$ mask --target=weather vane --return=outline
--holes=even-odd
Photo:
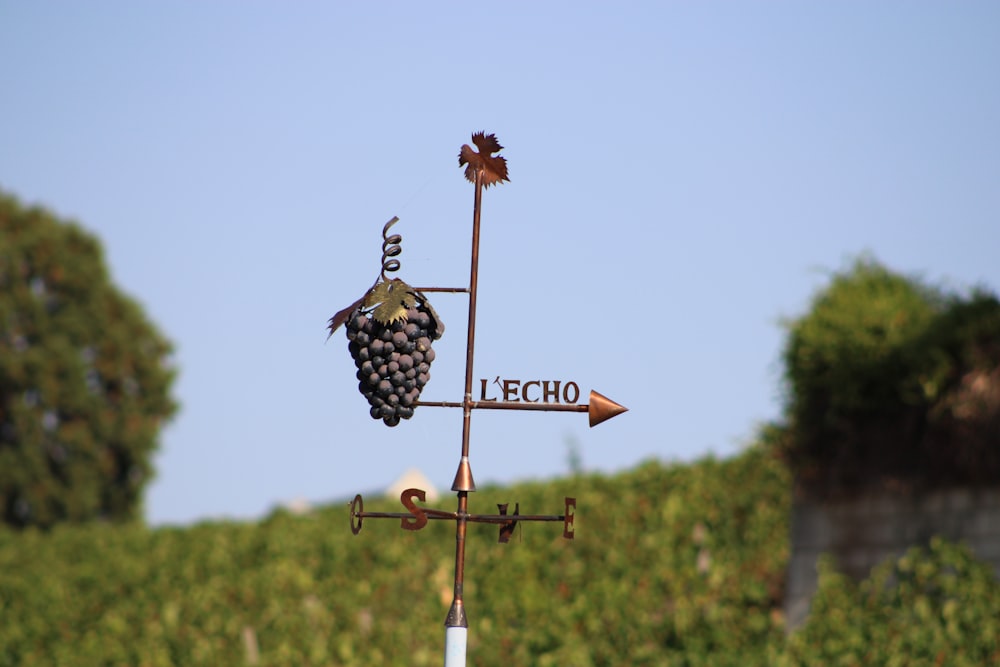
[[[459,152],[459,167],[465,166],[465,177],[475,185],[470,279],[468,287],[412,287],[400,279],[387,277],[400,269],[401,235],[388,233],[399,218],[393,217],[383,228],[381,273],[371,288],[354,303],[335,314],[329,321],[330,336],[342,325],[346,325],[349,350],[356,364],[359,390],[369,402],[371,416],[392,427],[413,416],[417,406],[454,407],[463,409],[461,456],[452,487],[458,498],[457,511],[436,510],[416,504],[426,500],[426,492],[415,488],[403,490],[400,499],[407,512],[365,512],[360,494],[350,504],[351,531],[358,535],[366,518],[397,518],[405,530],[421,530],[429,520],[450,520],[456,522],[456,550],[453,600],[446,618],[445,667],[465,666],[468,623],[463,598],[466,531],[468,523],[486,523],[499,525],[499,542],[508,542],[519,522],[563,522],[563,537],[573,540],[576,498],[566,497],[563,515],[521,515],[518,503],[511,515],[506,504],[498,505],[498,514],[469,514],[468,493],[476,491],[469,458],[471,417],[473,409],[533,410],[587,412],[592,427],[628,409],[592,390],[587,404],[579,404],[580,390],[576,382],[555,380],[480,379],[478,400],[473,400],[473,367],[477,297],[481,206],[483,189],[509,180],[505,158],[496,154],[503,150],[494,134],[474,133],[471,138],[478,152],[466,143]],[[420,401],[420,394],[430,377],[430,366],[436,356],[431,343],[441,338],[445,327],[425,296],[431,292],[467,293],[469,300],[464,397],[462,401]]]

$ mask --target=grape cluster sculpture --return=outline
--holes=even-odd
[[[415,405],[423,388],[430,378],[430,366],[436,356],[431,343],[440,338],[444,328],[425,300],[413,293],[413,305],[405,310],[404,316],[385,323],[360,306],[351,313],[346,322],[348,348],[358,369],[359,390],[369,402],[371,418],[380,419],[388,426],[397,426],[401,420],[413,417]]]
[[[360,299],[331,318],[328,327],[331,335],[341,324],[345,325],[349,350],[357,368],[358,389],[370,404],[370,414],[373,419],[381,419],[389,427],[398,425],[402,419],[411,419],[422,389],[430,379],[430,366],[436,356],[431,343],[441,338],[445,327],[424,295],[399,279],[382,278]]]

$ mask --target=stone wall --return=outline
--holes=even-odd
[[[914,545],[926,546],[934,535],[966,544],[979,558],[992,564],[1000,578],[1000,486],[986,489],[961,489],[935,492],[917,496],[888,492],[870,493],[847,500],[821,502],[795,501],[793,508],[791,527],[791,555],[786,584],[785,607],[787,626],[791,631],[802,624],[808,612],[810,599],[816,590],[818,577],[816,568],[819,555],[826,553],[833,555],[841,571],[859,580],[867,577],[872,568],[890,556],[897,557]]]

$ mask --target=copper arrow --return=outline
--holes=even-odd
[[[589,404],[530,403],[522,402],[485,401],[469,401],[467,405],[471,409],[517,410],[531,411],[588,412],[590,427],[601,423],[628,410],[629,409],[595,391],[591,390]],[[466,407],[466,403],[450,401],[417,401],[414,406],[453,407]]]

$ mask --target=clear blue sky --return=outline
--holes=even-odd
[[[865,251],[892,267],[960,290],[979,283],[1000,289],[1000,2],[533,3],[0,2],[0,188],[78,221],[101,237],[115,281],[138,300],[177,346],[179,416],[164,432],[145,513],[157,525],[221,516],[255,517],[292,498],[323,503],[382,488],[413,466],[447,489],[460,459],[461,411],[427,407],[393,430],[369,418],[342,332],[325,344],[325,320],[361,295],[378,275],[382,224],[396,214],[403,239],[401,278],[416,286],[461,286],[468,282],[473,189],[463,178],[455,157],[473,130],[495,131],[505,148],[512,182],[488,191],[484,202],[475,378],[572,380],[625,404],[631,411],[591,430],[583,415],[481,411],[473,414],[471,460],[476,483],[547,477],[567,472],[567,443],[576,441],[587,470],[618,471],[651,457],[676,461],[737,452],[781,407],[781,318],[799,315],[831,272]],[[464,376],[466,296],[431,296],[447,327],[424,399],[460,401]]]

